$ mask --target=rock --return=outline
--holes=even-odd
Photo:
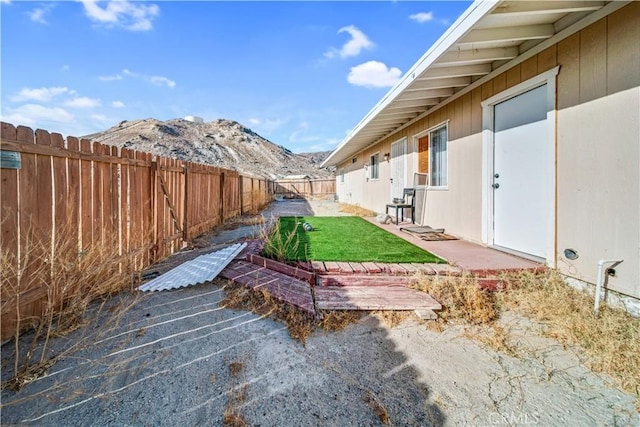
[[[376,221],[377,221],[382,224],[388,224],[392,222],[392,219],[390,215],[386,214],[380,214],[376,216]]]

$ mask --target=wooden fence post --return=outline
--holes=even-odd
[[[160,200],[157,196],[158,188],[157,189],[158,181],[158,173],[157,160],[152,160],[150,171],[150,186],[151,196],[150,200],[152,231],[152,244],[151,255],[152,259],[151,262],[155,262],[157,259],[159,244],[158,217],[159,201]]]
[[[189,228],[188,217],[189,195],[189,171],[188,164],[190,163],[185,162],[183,166],[184,182],[184,209],[183,216],[184,214],[183,223],[183,243],[189,241],[189,234],[188,232]]]
[[[244,213],[244,184],[243,177],[241,174],[238,181],[239,183],[239,190],[240,210],[241,217]]]
[[[219,207],[220,215],[220,224],[223,224],[225,219],[224,215],[225,203],[225,173],[221,171],[220,178],[220,209]]]

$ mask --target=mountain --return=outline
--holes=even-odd
[[[236,170],[240,173],[270,179],[282,178],[291,175],[307,175],[313,178],[322,178],[334,176],[331,171],[318,167],[326,155],[322,153],[295,154],[284,147],[273,143],[237,122],[231,120],[219,119],[206,123],[182,119],[175,119],[163,121],[151,118],[142,120],[124,121],[105,131],[83,137],[108,145],[151,153],[156,155],[217,166],[228,169]]]

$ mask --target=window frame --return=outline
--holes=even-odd
[[[428,130],[429,140],[429,179],[429,189],[444,190],[448,189],[448,173],[449,169],[448,164],[448,145],[449,141],[448,136],[448,121]],[[444,128],[444,166],[445,170],[443,180],[444,178],[444,183],[439,183],[439,185],[434,185],[434,179],[433,166],[435,150],[434,149],[434,139],[433,135],[438,131],[442,130]]]
[[[428,182],[425,188],[432,190],[448,190],[449,176],[449,167],[448,162],[449,158],[448,153],[449,137],[448,130],[449,120],[446,120],[421,132],[413,136],[414,143],[414,147],[417,153],[416,161],[419,161],[419,153],[417,152],[419,145],[419,140],[426,136],[428,137],[428,156],[427,160],[428,164]],[[433,136],[435,132],[445,128],[445,163],[446,173],[444,178],[445,182],[441,185],[433,185],[433,175],[432,171],[433,157],[434,152],[433,147]],[[417,171],[418,165],[417,164],[416,169]]]
[[[370,155],[369,171],[369,178],[370,180],[374,180],[376,181],[380,179],[380,151],[379,151]],[[375,175],[374,177],[374,173],[375,171]]]

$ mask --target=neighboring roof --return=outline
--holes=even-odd
[[[321,167],[337,165],[370,146],[426,116],[433,111],[447,104],[516,64],[523,61],[555,43],[629,3],[629,1],[524,1],[476,0],[410,69],[403,77],[364,117],[323,163]]]

